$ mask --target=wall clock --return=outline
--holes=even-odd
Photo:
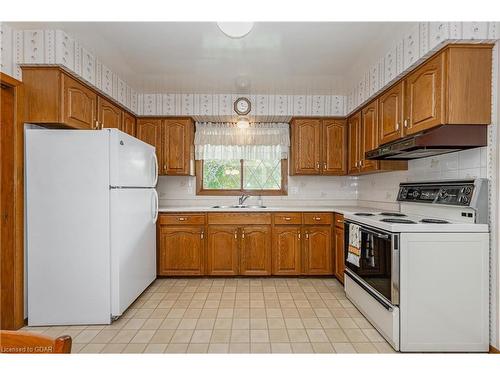
[[[244,97],[240,97],[235,100],[234,105],[234,110],[238,115],[243,116],[248,114],[251,110],[251,103],[248,99]]]

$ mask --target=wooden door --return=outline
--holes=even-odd
[[[194,139],[192,139],[193,127],[192,120],[187,118],[185,119],[167,119],[163,121],[162,130],[163,148],[162,152],[163,158],[161,165],[163,174],[168,175],[190,175],[192,171],[192,162],[193,158],[192,151]]]
[[[63,74],[63,96],[64,100],[63,109],[63,123],[78,129],[95,129],[98,127],[96,118],[97,102],[97,97],[96,93],[77,81]]]
[[[332,274],[332,233],[331,226],[305,226],[304,229],[305,233],[304,246],[304,273],[308,275],[328,275]]]
[[[348,120],[348,173],[358,173],[359,169],[358,167],[360,160],[360,141],[361,119],[361,112],[358,112],[352,116]]]
[[[160,175],[164,174],[162,166],[160,163],[162,159],[161,150],[162,152],[161,122],[163,121],[160,119],[147,119],[138,119],[136,126],[136,137],[141,140],[155,147],[156,149],[156,153],[159,163],[159,173]]]
[[[443,85],[444,53],[433,58],[407,77],[405,81],[406,85],[405,92],[405,122],[406,126],[405,130],[406,134],[413,134],[442,124],[443,106]]]
[[[344,255],[345,253],[344,244],[344,228],[342,227],[335,226],[334,230],[335,242],[335,275],[339,281],[344,282],[345,259]]]
[[[363,108],[361,112],[362,119],[361,120],[360,149],[360,171],[363,172],[373,171],[377,169],[378,164],[376,160],[370,160],[366,159],[365,154],[367,152],[376,149],[378,146],[378,139],[377,135],[378,129],[378,100],[375,100]]]
[[[270,225],[263,225],[261,226],[253,225],[241,227],[241,239],[240,262],[240,275],[271,275],[271,229]]]
[[[101,97],[98,97],[98,120],[100,129],[107,128],[115,128],[119,129],[121,126],[121,120],[122,122],[121,116],[122,110],[107,100]]]
[[[158,274],[164,276],[203,275],[204,269],[204,226],[181,226],[160,226],[160,237]]]
[[[321,125],[321,121],[318,119],[296,119],[292,122],[291,129],[292,134],[291,167],[291,174],[302,175],[316,175],[321,173],[320,166],[320,155],[321,147],[320,143]]]
[[[120,129],[126,133],[132,136],[136,136],[136,119],[134,116],[127,112],[122,112],[122,121]]]
[[[233,276],[238,275],[239,269],[239,230],[237,226],[227,225],[208,225],[208,232],[207,257],[207,274],[212,275]]]
[[[275,226],[273,230],[272,257],[273,261],[272,270],[272,275],[299,275],[301,272],[301,226],[297,225],[284,225],[282,226]]]
[[[403,83],[400,82],[385,93],[379,98],[379,144],[384,144],[398,139],[403,136]]]
[[[322,123],[322,166],[321,164],[322,174],[331,175],[342,175],[346,173],[346,164],[345,160],[346,148],[346,122],[343,120],[323,120]]]

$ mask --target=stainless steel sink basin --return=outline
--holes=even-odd
[[[268,206],[254,205],[217,205],[210,207],[213,208],[223,209],[232,208],[251,209],[265,208]]]

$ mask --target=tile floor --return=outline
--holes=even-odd
[[[218,278],[178,279],[157,279],[134,303],[121,318],[109,325],[84,326],[28,327],[22,328],[54,336],[69,334],[73,339],[73,352],[78,353],[388,353],[395,352],[384,339],[346,298],[341,285],[337,280],[329,278]]]

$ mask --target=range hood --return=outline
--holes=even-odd
[[[442,125],[442,126],[409,136],[397,141],[383,145],[374,150],[366,152],[365,157],[371,160],[408,160],[421,158],[473,148],[487,146],[487,125]]]

